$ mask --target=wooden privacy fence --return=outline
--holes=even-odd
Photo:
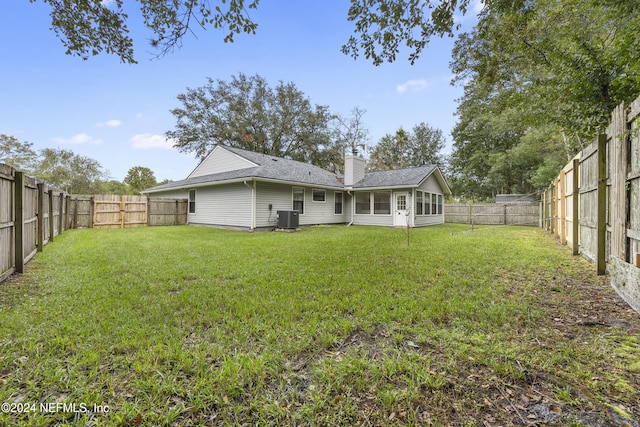
[[[71,196],[36,180],[0,162],[0,283],[15,272],[22,273],[27,262],[57,236],[69,228],[123,228],[132,227],[187,224],[188,201],[184,199],[149,199],[145,196],[114,196],[110,195],[84,196]]]
[[[149,198],[145,196],[100,195],[90,196],[72,195],[71,200],[71,228],[130,228],[148,226],[158,226],[181,225],[187,224],[188,199]]]
[[[540,208],[540,203],[516,203],[494,204],[445,204],[445,222],[450,223],[470,224],[479,225],[519,225],[539,227],[541,219]]]
[[[0,282],[15,272],[23,272],[25,264],[39,251],[67,228],[68,220],[68,195],[60,190],[48,187],[23,173],[0,163]]]
[[[570,245],[575,255],[580,254],[595,262],[599,274],[610,273],[611,285],[635,310],[640,311],[640,97],[627,108],[622,104],[612,112],[611,122],[605,133],[598,136],[590,146],[586,148],[566,165],[543,196],[543,227],[557,236],[563,244]]]

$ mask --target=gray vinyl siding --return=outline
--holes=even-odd
[[[444,199],[443,190],[436,178],[431,174],[417,189],[425,192],[438,194],[442,196],[443,200],[443,213],[438,215],[414,215],[414,223],[416,227],[440,224],[444,224]],[[413,201],[415,208],[415,191]]]
[[[188,223],[193,224],[247,228],[251,228],[252,194],[252,189],[242,183],[232,183],[234,184],[219,185],[196,188],[195,213],[188,215]]]
[[[443,219],[445,217],[442,215],[428,215],[424,216],[416,216],[415,219],[415,226],[417,227],[421,226],[425,226],[439,224],[445,223]]]
[[[343,201],[343,215],[336,215],[334,212],[334,193],[336,190],[330,189],[326,189],[325,202],[312,202],[312,190],[318,187],[309,187],[281,184],[261,182],[257,182],[256,187],[257,192],[256,197],[256,228],[273,227],[277,225],[277,210],[293,210],[293,198],[292,191],[293,187],[304,188],[305,192],[304,199],[304,214],[299,216],[299,224],[303,225],[345,223],[345,214],[346,206]],[[346,202],[346,192],[343,192],[344,200]],[[272,204],[272,211],[269,210],[269,204]]]
[[[358,225],[390,226],[394,226],[394,219],[393,214],[395,210],[394,203],[394,193],[392,190],[391,195],[391,214],[373,214],[373,212],[369,214],[356,214],[355,212],[353,203],[355,203],[352,197],[351,207],[353,214],[353,224]],[[355,196],[358,192],[354,191],[352,194]],[[363,192],[371,192],[370,190],[366,190]]]
[[[393,215],[386,215],[364,214],[355,214],[353,224],[358,225],[363,225],[386,226],[393,226]]]
[[[256,182],[256,228],[275,227],[277,223],[277,210],[292,210],[292,185],[271,184],[273,183]],[[268,210],[271,203],[272,209]]]
[[[188,189],[179,189],[177,190],[171,190],[146,194],[150,198],[179,198],[188,199]]]
[[[191,178],[241,169],[244,169],[257,166],[248,160],[241,157],[222,148],[216,147],[212,153],[195,168],[188,178]]]
[[[432,193],[443,194],[443,190],[437,180],[433,175],[430,175],[418,188],[418,190],[420,190]]]

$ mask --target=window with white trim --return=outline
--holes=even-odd
[[[335,192],[334,195],[334,214],[340,215],[343,214],[343,193],[341,192]]]
[[[196,212],[196,191],[197,190],[193,189],[189,191],[189,205],[188,212],[192,214]]]
[[[431,213],[432,215],[436,215],[437,213],[437,196],[434,192],[434,194],[431,194]]]
[[[305,194],[304,188],[293,187],[292,191],[293,203],[293,210],[297,210],[301,215],[304,214],[304,198]]]
[[[371,214],[371,192],[357,192],[355,195],[355,214]]]
[[[443,213],[443,196],[441,195],[437,195],[437,214],[440,215]]]
[[[325,202],[326,200],[326,191],[322,189],[313,189],[312,192],[312,201],[315,202]]]
[[[377,191],[373,193],[374,197],[374,214],[391,214],[391,191]]]
[[[427,192],[425,192],[424,195],[424,215],[430,215],[431,213],[431,193]]]
[[[417,191],[416,192],[416,215],[423,215],[423,192],[419,190]]]

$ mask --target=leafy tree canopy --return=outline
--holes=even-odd
[[[127,3],[128,10],[124,8],[124,0],[29,0],[34,3],[40,1],[51,6],[51,27],[66,49],[67,54],[79,56],[84,59],[102,52],[117,55],[122,62],[135,63],[133,41],[129,33],[128,21],[130,13],[136,14],[152,34],[150,43],[160,57],[180,46],[185,35],[197,28],[214,28],[224,30],[224,42],[233,42],[235,34],[255,34],[259,24],[251,19],[250,11],[258,7],[260,0],[186,0],[178,1],[156,0],[137,0]],[[473,0],[352,0],[346,19],[354,23],[354,33],[344,45],[341,51],[355,58],[362,54],[377,65],[385,61],[394,62],[402,44],[407,47],[411,63],[419,57],[432,36],[452,36],[457,28],[456,14],[466,14]],[[485,6],[500,9],[510,7],[515,3],[524,3],[526,0],[485,0]],[[622,0],[607,0],[613,2],[622,2]]]
[[[461,35],[456,42],[451,66],[457,81],[464,86],[464,94],[458,105],[458,122],[453,130],[454,144],[451,165],[455,180],[453,187],[456,194],[482,198],[488,198],[500,192],[533,192],[548,185],[564,164],[607,125],[611,111],[618,103],[632,101],[640,91],[640,14],[636,13],[640,3],[611,0],[531,0],[506,8],[487,7],[473,31]]]
[[[101,166],[99,162],[88,157],[78,155],[69,150],[46,148],[40,151],[41,158],[34,171],[34,176],[40,179],[48,184],[59,188],[70,194],[95,194],[102,181],[108,178],[108,172]]]
[[[124,63],[135,63],[133,44],[127,24],[129,17],[123,6],[125,0],[85,0],[81,1],[61,0],[39,0],[51,7],[51,28],[66,48],[66,53],[86,59],[102,52],[117,55]],[[161,56],[181,46],[183,37],[195,27],[210,27],[223,29],[227,32],[224,38],[225,42],[232,42],[235,34],[244,33],[255,33],[257,25],[249,17],[248,9],[256,9],[259,0],[248,1],[242,0],[192,0],[178,1],[156,0],[136,0],[140,16],[144,24],[152,33],[150,43]]]
[[[146,167],[138,166],[130,168],[123,182],[128,186],[133,194],[140,194],[141,191],[148,188],[154,187],[157,183],[155,176],[152,170]]]
[[[166,133],[167,137],[173,139],[178,150],[187,153],[194,153],[201,161],[218,143],[229,146],[312,163],[332,170],[342,161],[343,149],[332,137],[331,122],[333,118],[326,106],[312,105],[309,99],[292,83],[279,82],[275,87],[271,87],[264,78],[258,75],[248,77],[242,73],[228,81],[208,79],[207,85],[197,88],[188,88],[186,93],[176,96],[183,105],[171,111],[176,119],[175,129]]]
[[[374,146],[371,152],[368,167],[369,171],[388,170],[430,164],[442,166],[444,162],[441,152],[445,145],[444,135],[440,129],[434,128],[424,123],[421,123],[413,127],[412,132],[406,132],[403,128],[398,129],[394,135],[387,134],[381,138],[378,144]]]
[[[2,134],[0,134],[0,162],[4,163],[16,169],[22,170],[30,173],[34,168],[38,157],[36,152],[32,148],[33,144],[28,142],[21,142],[13,136]]]

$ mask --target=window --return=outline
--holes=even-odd
[[[423,213],[423,192],[421,191],[417,191],[416,194],[416,215],[422,215]]]
[[[443,212],[443,197],[442,195],[438,195],[437,198],[437,211],[438,215],[441,215]]]
[[[431,213],[431,193],[425,192],[424,195],[424,215],[430,215]]]
[[[432,194],[431,197],[431,205],[432,203],[431,209],[431,213],[432,215],[436,215],[437,213],[437,196],[436,194]]]
[[[343,213],[343,193],[341,192],[335,192],[334,195],[334,213],[340,215]]]
[[[319,189],[313,189],[312,192],[312,201],[315,202],[325,202],[326,196],[326,194],[325,190]]]
[[[304,214],[304,188],[298,188],[294,187],[292,190],[293,194],[293,210],[297,210],[300,214]]]
[[[387,191],[382,191],[380,192],[374,192],[374,214],[391,214],[391,192]]]
[[[371,196],[369,192],[359,192],[355,194],[356,203],[356,214],[371,214],[371,209],[370,204]]]
[[[195,204],[196,190],[189,190],[189,208],[188,212],[191,213],[195,213]]]

